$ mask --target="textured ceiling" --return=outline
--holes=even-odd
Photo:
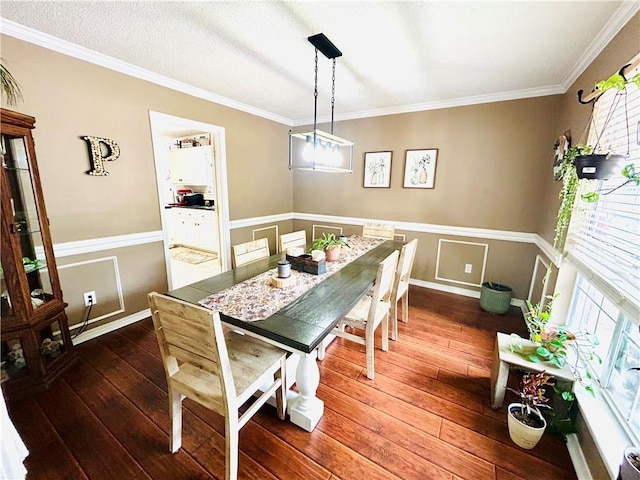
[[[586,65],[638,9],[638,2],[609,1],[405,2],[316,2],[230,1],[215,2],[119,1],[104,2],[22,1],[1,0],[2,31],[10,34],[22,25],[93,51],[272,115],[291,125],[310,123],[313,113],[314,49],[306,37],[322,32],[344,53],[337,61],[336,86],[336,119],[424,109],[564,92]],[[318,117],[323,118],[330,114],[331,62],[320,54]]]

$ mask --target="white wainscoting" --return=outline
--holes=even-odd
[[[534,244],[542,251],[552,264],[558,267],[562,261],[562,255],[540,236],[533,233],[496,230],[407,222],[398,222],[386,219],[374,219],[291,212],[279,214],[230,221],[230,228],[234,229],[292,220],[302,220],[315,222],[319,225],[326,223],[361,226],[368,221],[393,223],[398,230],[465,237],[480,239],[490,239]],[[163,241],[162,230],[54,244],[54,253],[57,258],[133,246]],[[145,310],[128,316],[103,326],[92,329],[76,338],[74,342],[78,343],[145,318],[149,316],[149,311]],[[411,284],[471,297],[479,298],[479,291],[412,279]],[[523,305],[522,300],[512,299],[512,305]]]
[[[480,287],[484,279],[486,268],[489,245],[484,243],[470,242],[443,239],[439,239],[438,244],[438,248],[436,258],[436,264],[435,279],[470,286]],[[482,268],[480,276],[480,282],[477,284],[443,277],[439,275],[441,252],[443,243],[454,243],[474,246],[483,249],[483,257]]]
[[[119,308],[95,318],[88,320],[88,325],[105,319],[124,312],[125,308],[124,298],[119,270],[117,257],[113,256],[100,258],[67,264],[58,266],[58,271],[103,262],[111,262],[112,264],[115,286],[118,298]],[[70,329],[78,328],[84,322],[80,322],[69,326]],[[98,298],[98,304],[100,301],[99,296]]]

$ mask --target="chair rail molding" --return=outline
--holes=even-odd
[[[373,219],[354,217],[347,217],[318,214],[312,214],[295,212],[292,214],[294,220],[304,220],[309,221],[334,223],[360,226],[367,222],[393,223],[397,230],[404,230],[425,233],[431,233],[478,238],[500,240],[536,244],[536,234],[532,233],[485,229],[442,225],[422,223],[396,221],[392,219]]]
[[[155,231],[129,234],[123,235],[90,239],[55,244],[53,246],[55,258],[58,258],[101,251],[159,242],[163,242],[163,234],[160,229],[159,231]]]

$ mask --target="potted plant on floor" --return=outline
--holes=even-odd
[[[318,250],[324,251],[326,256],[326,260],[330,262],[339,260],[341,249],[344,247],[349,248],[348,244],[333,234],[329,234],[323,233],[322,237],[315,239],[310,248],[309,251]]]
[[[481,286],[480,301],[480,305],[482,309],[490,313],[503,314],[509,310],[512,294],[512,288],[504,284],[493,282],[483,282]]]
[[[537,373],[525,373],[522,378],[518,389],[507,388],[520,398],[520,403],[511,403],[508,407],[508,425],[510,437],[517,445],[525,449],[533,449],[540,440],[547,426],[547,422],[541,413],[539,408],[551,408],[547,403],[549,399],[546,395],[545,386],[554,386],[553,377],[543,372]]]

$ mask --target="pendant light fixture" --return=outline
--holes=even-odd
[[[289,169],[311,170],[315,171],[352,173],[353,153],[353,142],[333,135],[335,92],[335,76],[336,58],[343,55],[324,34],[321,33],[308,37],[308,41],[315,47],[315,69],[313,130],[297,132],[293,130],[289,132]],[[327,133],[317,129],[318,77],[318,50],[333,62],[332,81],[331,114],[331,132]]]

